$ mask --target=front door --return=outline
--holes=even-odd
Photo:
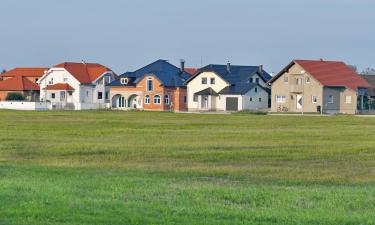
[[[208,96],[201,96],[201,108],[204,109],[208,109]]]
[[[303,96],[301,95],[297,95],[296,98],[296,108],[298,109],[302,109],[303,107]]]

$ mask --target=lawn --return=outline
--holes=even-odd
[[[30,112],[0,111],[0,224],[161,224],[231,224],[375,224],[375,118],[344,116],[321,117],[315,116],[272,116],[241,114],[223,115],[203,115],[148,112]]]

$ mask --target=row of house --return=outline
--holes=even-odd
[[[6,100],[10,93],[19,93],[28,101],[46,103],[46,108],[51,109],[85,110],[92,109],[137,110],[176,111],[225,111],[262,110],[276,112],[337,113],[353,114],[365,108],[371,93],[375,92],[373,86],[375,79],[360,76],[349,66],[342,62],[318,60],[294,60],[273,77],[261,66],[243,66],[227,64],[221,65],[211,64],[201,68],[185,68],[185,61],[182,60],[178,68],[165,60],[158,60],[132,72],[128,72],[118,75],[107,67],[100,64],[82,62],[78,63],[66,62],[54,66],[50,68],[17,68],[0,75],[0,102]]]

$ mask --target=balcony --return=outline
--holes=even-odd
[[[293,93],[302,93],[303,91],[303,85],[290,85],[290,92]]]

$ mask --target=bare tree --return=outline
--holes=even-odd
[[[3,74],[7,72],[6,69],[3,69],[1,72],[1,74]]]
[[[375,69],[373,68],[367,67],[369,68],[367,68],[360,74],[365,75],[375,75]]]

